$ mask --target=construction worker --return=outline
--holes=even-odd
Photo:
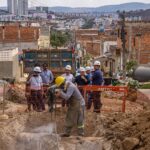
[[[67,81],[74,82],[74,77],[71,73],[71,69],[72,69],[70,65],[67,65],[65,68],[65,73],[60,76],[63,76],[66,80]]]
[[[80,67],[80,75],[79,75],[75,78],[75,82],[80,90],[81,94],[83,95],[84,94],[83,91],[82,86],[88,85],[90,83],[90,79],[88,77],[85,72],[85,68],[84,67]]]
[[[89,80],[91,80],[92,75],[91,72],[91,67],[88,66],[84,69],[86,70],[86,74]]]
[[[103,84],[103,76],[101,71],[100,70],[100,65],[101,65],[99,61],[95,61],[94,64],[94,70],[96,71],[93,72],[92,79],[92,85],[99,85],[99,86]],[[96,93],[94,90],[93,94],[93,98],[94,108],[94,112],[99,113],[100,113],[100,110],[102,106],[101,99],[101,93],[96,91]]]
[[[91,108],[92,98],[93,95],[91,91],[90,90],[87,94],[88,100],[87,105],[87,109],[90,109]],[[89,85],[90,84],[91,86],[92,82],[92,79],[91,81],[92,77],[91,67],[87,66],[86,69],[86,74],[88,78],[90,81]]]
[[[34,109],[33,103],[31,97],[30,89],[30,85],[29,81],[32,76],[33,76],[34,72],[33,69],[29,74],[27,78],[26,84],[25,95],[27,100],[27,104],[28,108],[27,106],[27,111],[31,111],[31,107],[33,107]],[[34,67],[39,67],[40,65],[39,64],[35,64]]]
[[[56,84],[61,90],[57,91],[55,94],[56,97],[60,97],[68,101],[68,108],[66,116],[65,128],[65,132],[62,134],[60,135],[63,137],[69,137],[71,133],[72,128],[77,124],[78,130],[78,135],[83,136],[84,136],[84,114],[85,102],[80,92],[76,86],[71,82],[70,81],[66,81],[64,77],[60,76],[56,78],[55,82]]]
[[[40,75],[41,75],[43,83],[44,84],[49,85],[53,82],[54,78],[53,74],[52,74],[51,70],[48,69],[48,66],[45,62],[43,65],[43,69]]]
[[[34,109],[35,110],[39,112],[43,111],[44,109],[45,111],[45,107],[42,96],[43,92],[43,84],[42,79],[40,75],[41,71],[40,67],[35,67],[33,71],[34,71],[34,73],[29,80],[30,88],[31,97]]]
[[[60,76],[63,76],[66,80],[67,81],[74,82],[74,77],[71,73],[71,69],[72,69],[70,65],[66,65],[65,69],[65,73]],[[66,103],[66,101],[64,100],[62,100],[62,107],[65,107]]]
[[[47,97],[46,96],[47,90],[51,83],[52,83],[54,79],[53,72],[52,74],[51,70],[48,69],[48,66],[45,62],[43,65],[43,69],[40,75],[41,75],[43,83],[43,99],[45,104]]]

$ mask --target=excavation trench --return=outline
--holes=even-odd
[[[64,124],[65,115],[60,116],[62,112],[58,111],[57,112],[57,116],[58,116],[55,121],[54,117],[54,115],[52,121],[51,119],[51,114],[47,112],[43,114],[44,113],[39,113],[35,112],[30,114],[22,114],[14,115],[11,119],[4,121],[0,122],[0,140],[1,150],[80,150],[80,149],[84,150],[89,150],[93,149],[97,150],[101,150],[102,145],[101,142],[101,138],[95,137],[91,138],[87,137],[93,132],[87,130],[86,133],[86,137],[82,138],[77,136],[76,134],[76,130],[75,128],[72,132],[72,136],[68,138],[60,138],[59,133],[62,133]],[[94,124],[89,124],[87,125],[91,128],[90,129],[94,128]]]
[[[40,113],[36,112],[26,113],[24,111],[26,107],[22,105],[17,106],[16,104],[11,104],[7,105],[8,109],[6,111],[9,116],[9,119],[4,121],[0,121],[0,150],[94,150],[116,150],[122,147],[122,141],[127,137],[133,136],[137,138],[139,137],[136,128],[141,129],[142,134],[145,129],[149,133],[149,125],[147,121],[149,114],[143,114],[141,120],[145,126],[141,126],[139,121],[138,113],[141,114],[143,106],[133,103],[127,103],[127,113],[108,113],[96,114],[91,111],[86,111],[85,124],[85,137],[78,137],[76,133],[76,128],[74,128],[72,132],[72,136],[68,138],[60,138],[59,134],[64,131],[65,117],[66,113],[66,109],[59,108],[56,110],[56,114],[51,115],[49,112],[44,112]],[[132,132],[129,132],[129,129],[132,129]],[[142,143],[144,145],[147,140]]]

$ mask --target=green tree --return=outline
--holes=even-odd
[[[132,60],[126,63],[126,70],[129,75],[131,75],[133,71],[137,65],[137,62]]]
[[[88,29],[93,27],[94,23],[94,19],[85,19],[85,23],[83,24],[82,29]]]
[[[63,33],[58,31],[53,31],[51,34],[50,41],[52,46],[55,47],[56,47],[56,49],[59,47],[63,46],[70,40],[70,36],[69,33],[65,32],[67,33]]]

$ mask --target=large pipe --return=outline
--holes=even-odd
[[[147,65],[143,66],[138,66],[133,73],[133,77],[134,79],[139,81],[142,82],[146,82],[150,81],[150,65]]]

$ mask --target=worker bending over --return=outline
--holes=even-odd
[[[78,130],[78,135],[80,136],[84,136],[84,113],[85,103],[84,99],[81,94],[77,87],[71,82],[65,80],[65,78],[61,76],[60,76],[56,78],[55,82],[56,84],[61,90],[57,91],[55,94],[56,97],[60,97],[68,101],[68,108],[66,116],[65,128],[65,132],[62,134],[60,135],[63,137],[69,137],[71,133],[71,129],[77,124]]]

